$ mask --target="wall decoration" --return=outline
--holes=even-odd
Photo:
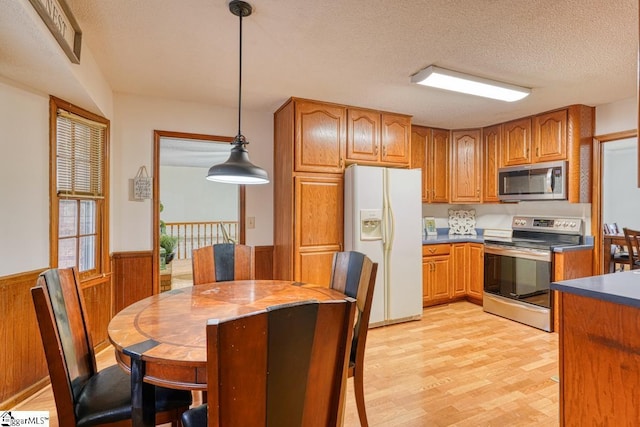
[[[133,180],[133,192],[135,200],[143,200],[152,198],[152,178],[148,174],[145,166],[141,166],[138,171],[137,175]]]
[[[449,217],[449,235],[476,235],[475,225],[476,221],[475,217],[476,213],[474,209],[468,210],[460,210],[448,209]]]
[[[82,33],[78,24],[64,0],[29,0],[60,46],[64,51],[72,63],[80,64],[80,59]]]

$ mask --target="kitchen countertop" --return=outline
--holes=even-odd
[[[484,243],[484,237],[481,230],[479,230],[478,235],[450,235],[447,233],[441,233],[439,229],[439,235],[423,237],[422,241],[423,245],[457,243]],[[594,245],[592,236],[585,236],[585,244],[579,245],[555,247],[553,251],[557,253],[593,249]]]
[[[550,288],[561,292],[565,292],[588,297],[601,300],[640,308],[640,269],[630,271],[594,276],[551,283]]]

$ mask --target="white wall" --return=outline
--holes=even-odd
[[[214,182],[205,179],[209,168],[165,166],[161,166],[160,185],[160,199],[164,208],[159,217],[166,222],[234,221],[239,221],[239,190],[237,185],[233,185]]]
[[[603,223],[617,223],[619,227],[628,227],[636,230],[640,229],[640,189],[637,185],[636,179],[637,175],[637,163],[638,153],[637,138],[623,140],[606,143],[603,147],[604,154],[603,165],[603,201]]]
[[[2,151],[0,158],[0,276],[9,275],[49,267],[49,130],[48,126],[49,114],[49,97],[13,86],[0,80],[0,144]]]
[[[511,220],[514,215],[527,215],[573,217],[582,218],[585,222],[586,234],[590,234],[591,204],[576,204],[563,201],[532,201],[506,204],[451,205],[447,204],[423,204],[423,216],[431,216],[436,218],[436,228],[448,228],[448,209],[476,209],[476,228],[489,229],[511,229]]]
[[[140,166],[145,165],[150,174],[155,173],[152,169],[153,149],[153,130],[159,130],[231,136],[235,136],[237,129],[237,109],[130,95],[116,94],[114,100],[114,116],[111,138],[112,147],[111,202],[111,248],[113,252],[147,250],[152,249],[152,206],[150,201],[138,202],[128,201],[129,179],[133,178]],[[261,112],[242,111],[243,132],[251,144],[248,148],[252,162],[264,168],[272,178],[273,172],[273,111]],[[273,191],[272,184],[246,187],[246,215],[255,217],[255,229],[247,229],[246,242],[250,245],[271,245],[273,241]]]
[[[638,121],[637,106],[637,101],[636,97],[632,97],[616,102],[602,105],[596,107],[596,117],[595,136],[636,129]]]

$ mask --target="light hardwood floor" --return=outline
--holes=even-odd
[[[558,366],[558,336],[483,312],[482,308],[466,301],[425,309],[422,320],[369,330],[365,363],[365,392],[369,421],[372,426],[557,426],[559,417],[557,372]],[[56,427],[55,407],[50,388],[48,387],[37,395],[13,409],[51,411],[52,427]],[[359,426],[353,393],[352,380],[348,380],[345,426]],[[98,359],[101,368],[113,363],[112,350],[101,352]]]

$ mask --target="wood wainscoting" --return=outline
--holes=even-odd
[[[133,251],[131,252],[120,252],[112,254],[112,265],[114,293],[113,306],[113,315],[126,307],[146,297],[153,295],[153,251]]]
[[[0,353],[0,364],[2,368],[3,384],[0,388],[0,408],[7,408],[33,394],[49,383],[48,370],[30,291],[35,284],[38,276],[45,268],[0,278],[0,334],[5,347]],[[109,275],[83,284],[83,292],[94,345],[98,350],[107,346],[107,327],[111,317],[111,284]]]
[[[38,276],[45,268],[0,278],[0,335],[5,346],[0,353],[0,365],[2,369],[3,384],[0,388],[0,408],[9,408],[19,401],[32,394],[48,383],[48,371],[31,296],[30,290],[35,284]]]
[[[273,279],[273,258],[274,246],[255,246],[255,278],[262,280],[269,280]]]

